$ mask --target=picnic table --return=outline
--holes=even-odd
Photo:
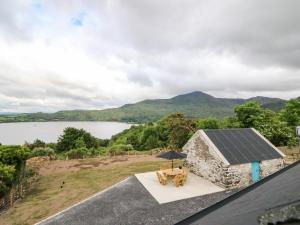
[[[175,169],[166,169],[162,171],[164,175],[172,177],[177,175],[179,174],[183,174],[183,170],[178,168],[173,168]]]

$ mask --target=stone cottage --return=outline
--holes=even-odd
[[[183,152],[187,154],[187,162],[192,172],[221,186],[227,188],[243,187],[257,181],[261,178],[273,173],[284,166],[283,158],[285,155],[273,145],[257,131],[252,128],[243,128],[241,129],[230,129],[198,130],[186,144],[183,148]]]

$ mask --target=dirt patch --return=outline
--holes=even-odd
[[[120,164],[124,165],[136,162],[153,161],[160,160],[162,160],[152,155],[133,155],[131,156],[125,155],[123,156],[108,157],[98,158],[94,158],[75,160],[53,160],[51,161],[39,168],[39,174],[43,176],[55,173],[66,172],[72,172],[78,171],[82,169],[101,168],[107,168]]]

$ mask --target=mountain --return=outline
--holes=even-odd
[[[101,110],[66,110],[53,113],[36,113],[4,116],[0,116],[0,122],[38,121],[117,121],[138,123],[142,122],[155,121],[166,115],[177,112],[181,112],[190,117],[216,117],[221,118],[227,116],[233,115],[235,106],[250,100],[258,101],[263,107],[271,109],[278,112],[283,106],[286,101],[282,99],[264,97],[260,96],[248,99],[222,98],[218,98],[199,91],[190,93],[176,96],[169,99],[162,99],[146,100],[131,104],[124,105],[118,108],[114,108]]]
[[[264,108],[268,108],[272,110],[277,112],[281,110],[284,107],[286,100],[285,100],[278,98],[271,98],[260,96],[256,96],[258,97],[255,97],[247,99],[247,101],[256,101],[260,103]]]

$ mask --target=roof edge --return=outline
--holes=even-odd
[[[283,157],[287,156],[282,152],[274,145],[267,139],[259,132],[254,128],[250,128],[259,136],[266,142],[275,150]]]
[[[182,220],[175,224],[176,225],[185,225],[190,224],[203,217],[220,208],[238,198],[244,195],[260,186],[269,181],[288,170],[296,166],[300,163],[300,159],[292,164],[287,166],[284,168],[272,174],[253,184],[222,200],[209,207],[206,208]]]

